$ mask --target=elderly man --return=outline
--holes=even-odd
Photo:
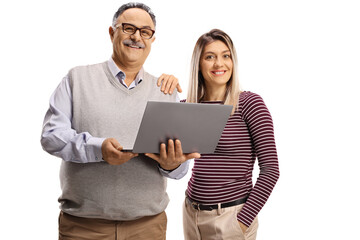
[[[59,199],[61,210],[59,218],[59,239],[137,239],[166,239],[166,221],[165,209],[169,200],[166,191],[166,177],[177,179],[185,175],[188,169],[188,159],[201,156],[197,153],[183,154],[180,141],[169,140],[167,148],[162,143],[160,155],[153,159],[130,152],[122,151],[123,148],[132,148],[147,100],[166,101],[176,101],[177,94],[170,95],[162,93],[155,77],[144,71],[143,65],[151,49],[151,45],[155,39],[155,16],[145,4],[131,3],[121,6],[114,16],[113,25],[108,29],[113,45],[113,53],[111,59],[102,63],[72,68],[50,98],[50,107],[45,117],[41,142],[44,150],[63,159],[60,172],[62,194]],[[168,75],[159,80],[168,80]]]

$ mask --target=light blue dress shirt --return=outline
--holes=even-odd
[[[78,133],[71,127],[72,117],[72,93],[70,88],[68,76],[65,76],[50,98],[50,106],[45,116],[41,141],[44,150],[53,155],[61,158],[65,161],[71,161],[79,163],[87,163],[104,161],[102,158],[101,146],[105,138],[94,137],[87,132]],[[134,81],[128,86],[124,83],[125,77],[125,73],[118,68],[112,58],[109,58],[108,65],[110,70],[114,77],[118,79],[124,87],[131,89],[140,84],[143,78],[144,72],[143,67],[139,72]],[[189,161],[187,161],[172,171],[166,171],[159,166],[159,170],[163,176],[175,179],[179,179],[186,175],[189,167]],[[179,98],[177,94],[177,99],[179,102]]]

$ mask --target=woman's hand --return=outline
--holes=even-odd
[[[171,95],[176,87],[177,89],[177,91],[181,93],[182,91],[182,89],[177,78],[172,75],[163,74],[158,78],[157,85],[158,86],[162,88],[160,90],[165,94],[169,93]]]
[[[241,230],[242,228],[242,232],[245,233],[248,228],[246,225],[239,221],[238,220]]]

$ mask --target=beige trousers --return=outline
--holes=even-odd
[[[241,204],[236,206],[208,211],[203,211],[195,210],[185,199],[183,206],[183,216],[184,238],[186,240],[255,240],[257,232],[258,226],[258,220],[257,216],[245,233],[243,233],[241,228],[237,219],[237,215],[240,211],[244,204]]]
[[[166,240],[166,234],[167,219],[165,211],[155,216],[144,217],[133,221],[115,221],[98,219],[84,218],[72,216],[61,211],[59,218],[59,240],[150,240]]]

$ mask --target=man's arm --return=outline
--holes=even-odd
[[[72,111],[72,94],[70,89],[68,76],[65,76],[50,98],[50,105],[44,119],[43,128],[41,138],[41,143],[44,150],[53,155],[61,158],[66,161],[70,161],[80,163],[98,162],[103,161],[102,158],[101,148],[104,138],[97,138],[92,136],[87,132],[78,133],[71,127]]]
[[[77,133],[72,127],[71,123],[72,119],[72,93],[70,88],[68,76],[65,76],[62,81],[50,98],[50,106],[45,116],[41,138],[41,143],[44,150],[53,155],[61,158],[66,161],[81,163],[85,163],[105,161],[113,165],[119,165],[138,155],[128,152],[122,152],[122,147],[115,138],[99,138],[91,136],[88,132]]]

